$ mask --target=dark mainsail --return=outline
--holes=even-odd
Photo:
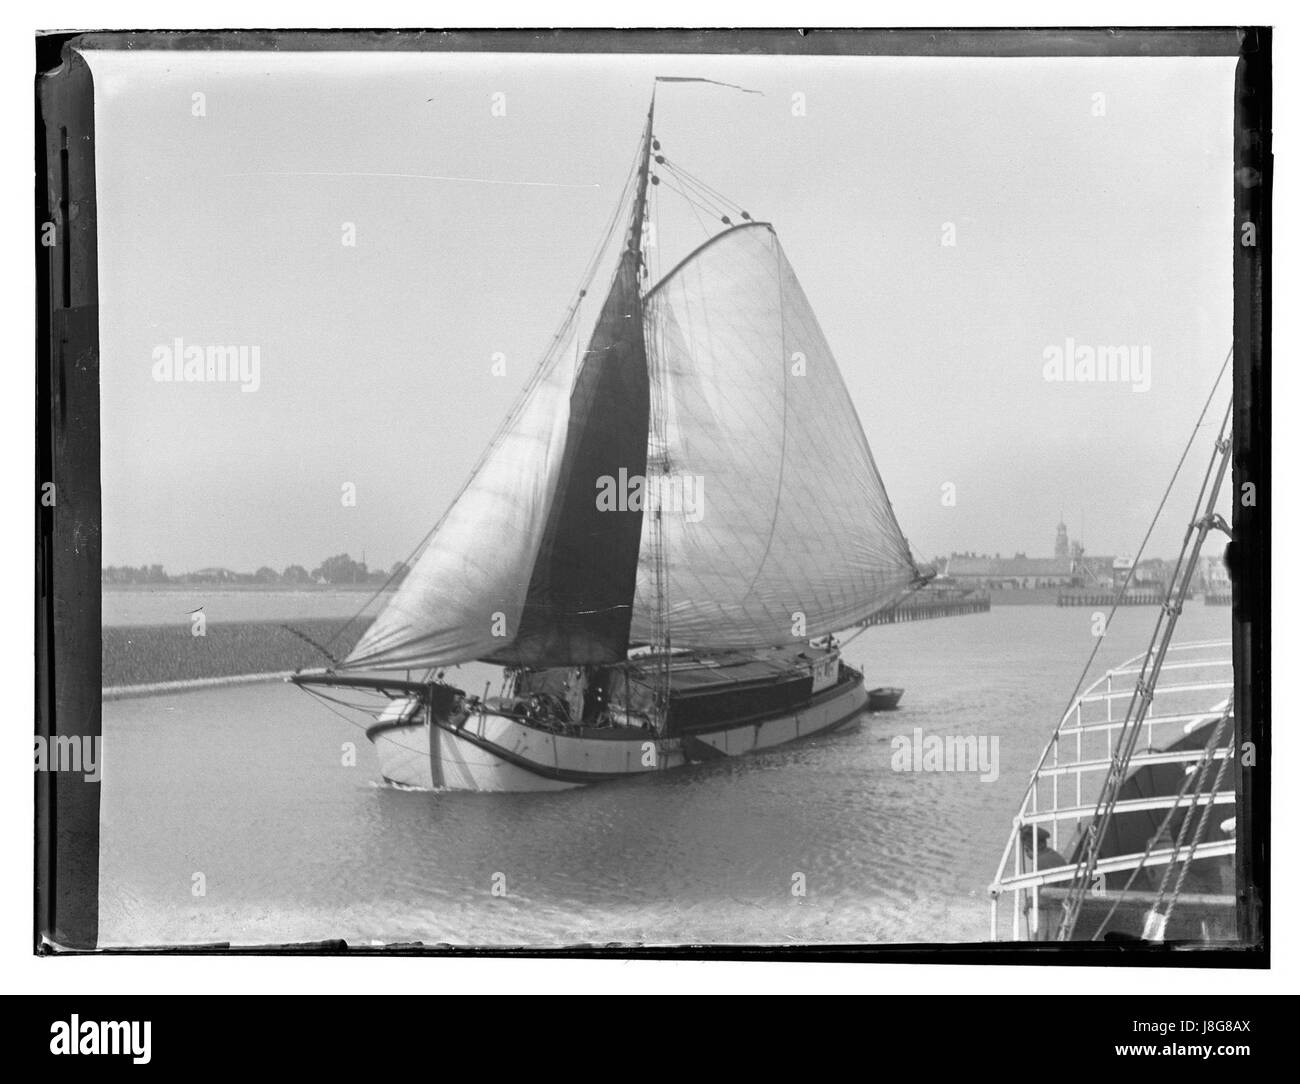
[[[645,476],[650,397],[640,296],[639,247],[630,247],[624,254],[588,347],[570,401],[568,434],[555,495],[526,596],[517,635],[507,649],[492,656],[492,661],[515,665],[552,666],[618,662],[626,655],[637,575],[643,515],[639,507],[598,508],[597,496],[611,478]]]
[[[552,504],[513,641],[490,660],[511,665],[558,666],[620,662],[626,655],[638,569],[643,515],[637,501],[611,508],[597,505],[597,496],[612,478],[645,477],[650,403],[641,296],[642,242],[651,148],[654,106],[652,99],[643,139],[630,225],[618,268],[579,369],[570,400],[567,438]]]

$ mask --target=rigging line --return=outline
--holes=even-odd
[[[866,631],[867,626],[863,625],[856,629],[852,635],[843,640],[839,641],[838,647],[841,651]]]
[[[655,679],[651,692],[659,710],[654,715],[657,730],[664,726],[671,697],[672,672],[669,568],[662,504],[658,504],[652,515],[651,531],[656,599],[651,621],[652,633],[657,639],[661,656],[657,661]],[[654,317],[647,321],[643,295],[639,296],[644,344],[651,383],[649,435],[656,447],[655,464],[647,457],[647,474],[654,468],[661,478],[668,476],[671,466],[667,442],[666,404],[668,396],[666,386],[667,372],[663,362],[664,351],[662,319]],[[654,203],[656,238],[654,279],[658,281],[661,271],[659,252],[660,197],[656,196]]]
[[[887,522],[892,528],[892,535],[887,541],[896,556],[901,552],[902,561],[897,562],[917,571],[916,563],[898,520],[882,476],[877,465],[857,407],[832,352],[827,338],[815,311],[808,307],[807,314],[811,321],[810,331],[826,346],[831,361],[829,371],[847,402],[857,428],[874,483],[873,491],[878,491],[884,502],[883,510],[876,501],[872,502],[873,510],[887,514]],[[787,267],[783,249],[778,237],[775,242]],[[790,275],[798,281],[791,268]]]
[[[665,160],[660,164],[682,183],[697,191],[701,198],[706,198],[721,205],[725,208],[733,208],[738,211],[742,209],[739,204],[707,183],[675,161],[665,156],[660,156]]]
[[[1229,424],[1233,409],[1233,401],[1230,395],[1215,443],[1215,450],[1211,457],[1199,488],[1196,502],[1197,518],[1188,524],[1175,568],[1175,575],[1184,575],[1184,560],[1195,561],[1198,557],[1208,530],[1205,521],[1213,514],[1220,497],[1223,474],[1229,462],[1228,448],[1223,445],[1231,439],[1232,430]],[[1221,457],[1222,463],[1214,484],[1214,491],[1201,513],[1206,491],[1215,475],[1214,466],[1215,459]],[[1173,596],[1174,584],[1172,580],[1165,599],[1166,607]],[[1150,660],[1146,659],[1141,669],[1144,677]],[[1200,535],[1196,542],[1191,542],[1194,534]],[[1155,644],[1156,637],[1152,635],[1151,646]],[[1188,545],[1193,547],[1189,558]],[[1156,666],[1160,665],[1161,660],[1157,660]],[[1172,617],[1176,622],[1176,614]]]
[[[373,713],[374,709],[371,703],[363,702],[354,702],[335,695],[331,695],[322,691],[318,688],[307,686],[307,691],[322,700],[356,712],[369,715]],[[380,693],[390,702],[399,697],[392,697]],[[372,701],[376,698],[372,695]]]
[[[704,204],[711,205],[710,209],[721,217],[729,213],[739,215],[743,208],[685,173],[665,163],[665,165],[681,183],[691,188],[694,192],[696,198]]]
[[[770,553],[780,515],[787,462],[787,446],[789,434],[790,384],[791,374],[787,366],[786,315],[784,300],[784,279],[781,254],[778,246],[773,253],[777,267],[776,271],[779,313],[781,325],[781,351],[780,362],[783,379],[782,384],[782,427],[780,451],[780,465],[776,481],[776,497],[764,550],[745,594],[741,602],[742,606],[749,600],[764,569]]]
[[[576,318],[580,299],[575,299],[538,366],[494,435],[471,474],[446,510],[375,592],[371,594],[353,616],[338,628],[326,642],[326,647],[332,647],[343,633],[363,615],[379,596],[389,589],[402,568],[409,574],[417,557],[443,523],[447,514],[468,488],[498,442],[518,415],[528,398],[550,369],[568,327]]]
[[[1187,773],[1179,790],[1156,831],[1149,838],[1143,855],[1131,872],[1126,882],[1116,895],[1115,901],[1093,935],[1092,940],[1098,940],[1113,917],[1149,858],[1158,839],[1162,838],[1171,823],[1174,813],[1179,809],[1196,773]],[[1212,753],[1217,746],[1223,720],[1220,720],[1211,738],[1206,750]],[[1200,795],[1194,795],[1189,813],[1195,809],[1195,798]]]
[[[364,731],[370,729],[367,725],[344,714],[331,705],[337,704],[349,710],[354,711],[373,717],[371,713],[374,709],[361,705],[352,704],[339,699],[327,696],[315,690],[307,689],[308,693],[318,699],[326,709],[350,726]],[[428,751],[401,743],[390,737],[387,740],[396,747],[425,757]]]
[[[665,162],[665,167],[679,183],[689,188],[700,201],[712,205],[718,212],[725,212],[732,209],[728,201],[711,191],[705,186],[683,171]]]
[[[636,160],[635,157],[627,172],[618,200],[612,210],[580,275],[577,295],[552,338],[552,344],[559,343],[576,319],[582,297],[590,287],[601,258],[608,247],[614,230],[622,216],[622,211],[628,199],[632,181],[636,174]],[[549,355],[543,354],[543,364]]]
[[[339,627],[326,643],[326,647],[332,647],[342,633],[360,618],[369,606],[391,585],[403,566],[408,574],[412,571],[413,563],[444,521],[447,515],[467,489],[484,465],[492,451],[518,415],[531,394],[549,372],[558,354],[557,345],[563,333],[565,324],[572,322],[577,313],[578,299],[574,300],[555,339],[549,346],[541,362],[528,381],[481,456],[478,462],[452,502],[401,563],[390,574],[383,584],[371,595],[348,621]]]
[[[1212,811],[1208,805],[1203,811],[1199,804],[1214,756],[1214,750],[1226,725],[1226,715],[1216,723],[1211,740],[1204,749],[1193,771],[1187,776],[1194,781],[1192,787],[1192,801],[1179,827],[1177,837],[1173,842],[1171,860],[1165,866],[1157,892],[1157,899],[1151,910],[1156,911],[1167,896],[1170,881],[1194,821],[1204,822],[1207,818],[1204,813]],[[1193,831],[1192,838],[1196,838],[1198,833]],[[1221,774],[1216,778],[1221,783]]]
[[[674,191],[690,205],[694,208],[702,209],[711,216],[722,218],[721,209],[714,206],[698,195],[684,189],[661,177],[662,185]]]
[[[1179,611],[1183,602],[1191,566],[1184,567],[1189,539],[1185,538],[1177,563],[1176,582],[1171,584],[1137,678],[1118,737],[1118,749],[1109,767],[1096,802],[1093,816],[1087,827],[1082,845],[1085,863],[1081,874],[1078,867],[1069,884],[1066,905],[1066,917],[1061,926],[1061,938],[1069,938],[1077,920],[1076,911],[1096,863],[1134,754],[1142,723],[1151,706],[1154,690],[1177,618],[1170,602],[1177,588]],[[1216,490],[1221,481],[1227,457],[1221,454],[1216,441],[1216,449],[1207,468],[1207,474],[1214,473],[1216,460],[1220,463],[1217,473]],[[1195,560],[1204,537],[1204,528],[1200,528],[1190,559]],[[1199,793],[1203,771],[1198,773],[1196,786]],[[1198,501],[1198,523],[1203,521]],[[1180,832],[1178,846],[1185,834]],[[1230,400],[1227,413],[1232,412]]]
[[[1177,587],[1180,613],[1192,567],[1183,567],[1190,543],[1192,562],[1198,557],[1206,530],[1198,496],[1196,514],[1197,540],[1191,543],[1192,530],[1187,531],[1175,568],[1175,579],[1171,581],[1134,687],[1118,737],[1119,747],[1105,778],[1083,841],[1084,866],[1076,869],[1069,883],[1060,935],[1062,940],[1069,938],[1077,920],[1077,910],[1099,855],[1100,841],[1109,829],[1120,789],[1137,743],[1141,725],[1155,694],[1154,690],[1177,620],[1171,601]],[[1215,476],[1215,491],[1211,504],[1215,502],[1229,458],[1222,445],[1233,405],[1230,396],[1213,452],[1206,469],[1206,477]],[[1125,581],[1126,588],[1136,566]],[[1199,494],[1203,496],[1206,488],[1204,483]]]
[[[632,183],[638,171],[639,153],[643,141],[639,137],[637,143],[638,152],[633,158],[626,175],[619,198],[608,220],[604,231],[584,270],[581,281],[587,280],[595,273],[596,265],[609,242],[610,236],[618,222],[622,219],[622,210],[627,201]]]
[[[907,598],[921,590],[926,585],[913,583],[906,586],[892,603],[876,607],[867,615],[867,619],[877,613],[883,612],[901,605]],[[841,650],[872,627],[864,623],[860,624],[850,636],[839,642],[838,646]]]
[[[628,200],[630,188],[636,170],[633,166],[625,179],[619,198],[600,235],[579,279],[579,285],[575,299],[552,340],[553,345],[559,343],[572,325],[576,339],[582,335],[578,319],[581,300],[590,288],[601,260],[608,248],[616,228],[622,217],[622,212]]]
[[[342,633],[358,620],[376,599],[391,586],[399,571],[404,568],[409,574],[411,561],[432,535],[435,527],[428,532],[417,546],[399,565],[394,567],[385,581],[376,591],[369,596],[357,612],[344,624],[340,626],[326,642],[322,651],[337,666],[339,661],[333,657],[327,649],[333,647]]]
[[[1176,905],[1196,852],[1203,839],[1214,804],[1225,777],[1229,759],[1226,755],[1221,761],[1208,801],[1203,805],[1195,834],[1164,913],[1165,917],[1171,914]],[[1157,908],[1162,900],[1157,899]]]
[[[651,211],[653,218],[654,240],[652,256],[654,265],[653,270],[653,276],[657,280],[661,271],[661,254],[662,241],[660,208],[661,200],[656,194],[653,198],[653,205]],[[644,313],[642,313],[643,323],[644,328]],[[641,297],[640,290],[637,298]]]
[[[279,626],[305,642],[317,650],[327,658],[332,664],[337,665],[339,661],[326,648],[304,633],[297,629],[287,624],[282,624]]]
[[[699,225],[706,238],[712,237],[712,234],[708,227],[700,216],[699,210],[691,200],[687,199],[686,203],[698,225]]]
[[[699,216],[699,210],[703,209],[711,215],[716,215],[715,211],[693,197],[688,193],[667,180],[663,180],[662,184],[680,196],[691,210],[708,239],[714,235]]]
[[[692,185],[703,193],[710,195],[717,201],[724,205],[724,209],[731,209],[737,212],[744,212],[744,207],[733,199],[707,183],[703,179],[672,160],[665,158],[664,165],[683,181]]]
[[[1154,514],[1149,524],[1145,535],[1113,605],[1107,617],[1106,624],[1107,629],[1133,579],[1137,564],[1154,530],[1163,510],[1216,392],[1225,370],[1233,355],[1234,348],[1230,347],[1199,415],[1194,425]],[[1057,732],[1070,712],[1104,640],[1104,635],[1097,638],[1057,725]]]
[[[712,214],[716,215],[726,226],[735,227],[756,223],[743,206],[702,185],[691,178],[678,172],[674,176],[693,193],[694,198]]]
[[[605,230],[585,268],[578,293],[567,311],[540,362],[486,448],[477,464],[449,506],[398,567],[394,569],[386,580],[365,602],[359,610],[326,641],[326,647],[332,647],[345,630],[355,623],[375,600],[390,587],[402,566],[409,574],[413,562],[442,524],[448,512],[463,495],[479,472],[493,449],[519,414],[528,398],[548,373],[558,355],[558,348],[571,327],[578,334],[576,324],[582,297],[590,287],[602,255],[610,243],[613,232],[621,218],[620,212],[626,200],[631,180],[636,171],[634,164],[625,181],[620,200],[610,217]]]
[[[1196,510],[1197,518],[1188,526],[1175,567],[1174,578],[1165,594],[1164,605],[1148,645],[1148,649],[1138,676],[1139,684],[1148,678],[1148,668],[1151,668],[1152,681],[1158,674],[1166,648],[1162,647],[1154,661],[1151,655],[1162,636],[1167,643],[1172,631],[1171,625],[1176,622],[1176,614],[1170,608],[1179,576],[1185,578],[1189,570],[1184,565],[1192,535],[1197,532],[1202,523],[1201,506],[1209,479],[1216,474],[1215,463],[1222,456],[1216,489],[1220,483],[1227,456],[1220,446],[1228,429],[1228,423],[1232,410],[1231,397],[1228,402],[1213,453],[1208,463],[1197,498]],[[1139,716],[1142,712],[1138,698],[1140,690],[1136,687],[1127,712],[1131,715],[1136,706]],[[1193,547],[1192,559],[1198,556],[1203,536]],[[1131,756],[1132,747],[1136,740],[1135,736],[1129,739],[1127,756]]]

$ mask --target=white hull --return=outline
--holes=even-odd
[[[575,737],[543,731],[487,709],[470,714],[459,729],[396,718],[381,722],[367,732],[379,755],[384,780],[414,788],[498,792],[551,791],[675,768],[694,761],[740,755],[777,746],[839,726],[858,716],[866,708],[867,694],[860,677],[818,695],[797,711],[693,733],[692,738]]]

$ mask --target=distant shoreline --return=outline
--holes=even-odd
[[[100,592],[119,592],[130,593],[166,591],[191,592],[198,590],[271,591],[299,593],[319,593],[333,591],[346,591],[360,593],[377,593],[395,590],[395,585],[369,584],[365,583],[353,584],[245,583],[214,581],[194,581],[188,582],[173,581],[162,583],[102,583]]]

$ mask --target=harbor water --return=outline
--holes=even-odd
[[[865,672],[868,684],[905,687],[899,711],[870,715],[841,731],[752,756],[561,793],[488,795],[405,791],[380,784],[376,758],[360,727],[290,685],[268,683],[104,703],[100,945],[269,944],[339,938],[359,944],[412,942],[488,945],[959,942],[987,937],[989,883],[1031,771],[1094,645],[1092,612],[1051,606],[994,607],[990,613],[873,627],[846,648],[846,658]],[[898,770],[897,744],[924,735],[996,738],[996,773]],[[1145,649],[1158,611],[1138,606],[1117,613],[1090,676]],[[1180,643],[1228,637],[1231,611],[1190,602],[1178,628]],[[470,672],[464,687],[479,693],[481,672]]]

